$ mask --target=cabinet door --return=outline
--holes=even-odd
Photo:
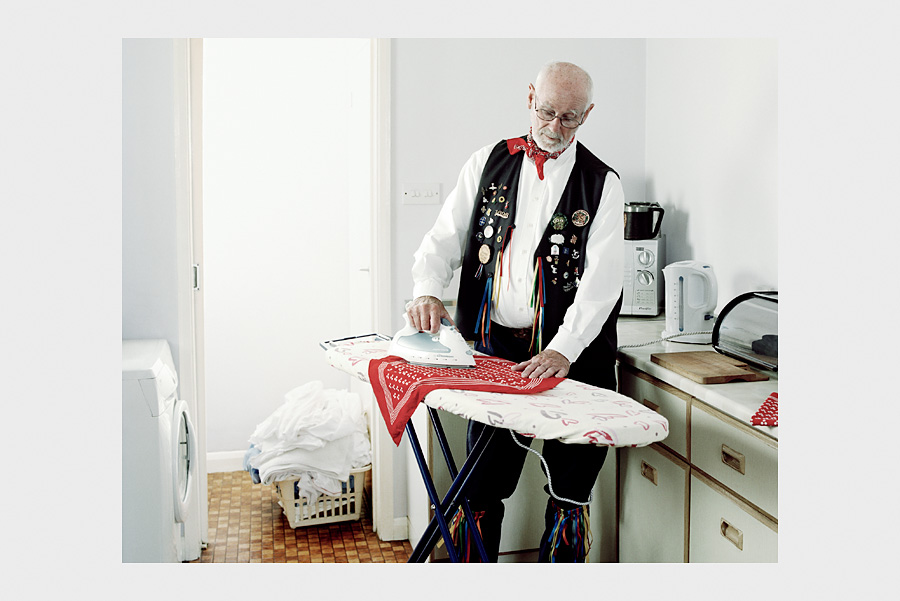
[[[689,460],[688,429],[688,417],[690,406],[690,396],[675,388],[646,374],[633,371],[627,367],[619,364],[618,392],[631,398],[658,412],[669,421],[669,435],[661,443],[682,457]]]
[[[619,562],[654,562],[679,563],[687,561],[687,512],[689,477],[689,465],[667,450],[655,444],[647,447],[620,449],[619,466],[620,495],[619,500]]]
[[[690,521],[690,559],[691,563],[713,562],[717,563],[738,562],[777,562],[777,524],[712,481],[693,473],[691,480]]]
[[[691,415],[691,463],[702,471],[761,509],[777,520],[778,514],[778,468],[777,441],[753,430],[749,427],[727,417],[699,402],[695,402]]]

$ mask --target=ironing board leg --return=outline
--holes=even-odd
[[[445,542],[451,562],[458,562],[458,557],[455,551],[449,529],[441,508],[441,503],[435,488],[422,451],[420,446],[411,420],[406,425],[407,435],[425,484],[427,493],[435,509],[435,518],[437,518],[439,528]]]
[[[431,407],[427,407],[437,439],[446,462],[450,476],[453,480],[457,477],[458,473],[454,459],[444,432],[442,426],[437,410]],[[488,563],[488,557],[478,528],[474,527],[476,523],[467,499],[464,495],[461,504],[462,509],[468,524],[473,525],[470,531],[480,557],[482,563]]]
[[[494,430],[490,428],[488,433],[482,433],[469,454],[456,478],[452,482],[444,499],[440,506],[440,512],[436,511],[435,516],[430,522],[408,560],[411,563],[424,561],[424,557],[434,546],[437,540],[439,525],[451,517],[459,503],[460,497],[474,468],[483,454],[494,434]]]

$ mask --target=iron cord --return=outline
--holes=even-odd
[[[544,458],[541,453],[519,442],[514,431],[512,430],[508,430],[517,445],[534,454],[539,458],[543,466],[548,482],[548,489],[550,494],[554,499],[576,505],[588,505],[592,500],[593,496],[593,492],[591,492],[587,501],[577,501],[557,496],[553,490],[551,476],[549,468]]]
[[[695,335],[702,335],[713,334],[712,330],[708,331],[685,332],[671,335],[639,344],[622,345],[617,347],[617,350],[628,348],[636,348],[646,346],[684,336]]]

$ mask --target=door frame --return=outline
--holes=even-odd
[[[391,39],[373,39],[371,48],[372,74],[372,174],[372,284],[374,321],[376,332],[387,335],[392,335],[391,299],[391,119]],[[379,413],[375,411],[372,430],[373,464],[373,526],[381,540],[408,540],[408,523],[405,515],[396,519],[394,512],[395,471],[394,464],[396,449]]]

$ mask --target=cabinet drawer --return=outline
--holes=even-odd
[[[656,444],[647,447],[637,448],[623,448],[619,450],[619,562],[652,562],[681,563],[687,561],[687,513],[689,466],[670,452]]]
[[[659,443],[678,453],[684,459],[689,459],[687,438],[688,426],[688,414],[690,406],[690,397],[677,389],[646,374],[634,372],[620,364],[618,386],[619,392],[657,411],[669,421],[669,435]]]
[[[693,465],[767,513],[777,519],[778,471],[777,442],[753,431],[749,427],[718,413],[699,402],[694,402],[691,417],[691,461]]]
[[[708,480],[694,473],[691,478],[689,558],[691,563],[712,562],[716,563],[739,562],[777,562],[777,525],[765,516]]]

